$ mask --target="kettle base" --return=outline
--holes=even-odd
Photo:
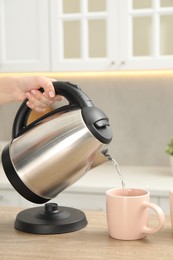
[[[55,203],[48,203],[44,205],[46,206],[40,207],[36,207],[27,209],[20,212],[18,214],[16,217],[15,224],[14,223],[15,229],[22,231],[23,232],[25,232],[35,234],[57,234],[73,232],[79,230],[83,228],[87,225],[87,220],[85,214],[81,211],[77,209],[68,207],[60,207]]]

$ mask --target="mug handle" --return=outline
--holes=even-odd
[[[154,227],[150,228],[152,227],[144,226],[142,232],[145,233],[151,234],[156,232],[160,230],[163,226],[165,222],[165,216],[162,209],[157,205],[153,203],[149,202],[144,202],[143,205],[146,209],[146,207],[150,208],[155,211],[155,212],[158,216],[159,221],[158,226]]]

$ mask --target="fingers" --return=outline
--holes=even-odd
[[[36,90],[32,90],[31,92],[27,92],[26,95],[28,99],[27,103],[26,103],[28,107],[30,107],[32,109],[37,111],[38,112],[44,112],[46,108],[47,107],[53,104],[55,102],[49,98],[45,95],[43,95],[40,91]]]
[[[46,109],[46,107],[53,105],[55,101],[61,101],[63,97],[58,95],[54,98],[50,99],[45,92],[43,93],[42,93],[38,90],[32,90],[31,92],[27,92],[26,95],[26,96],[28,99],[26,105],[32,109],[38,112],[44,112]]]
[[[50,79],[45,77],[37,77],[37,85],[42,87],[47,95],[51,98],[54,98],[55,96],[55,92],[54,87],[52,83],[52,81],[56,81],[54,79]]]
[[[26,104],[30,109],[31,109],[36,111],[40,113],[44,113],[46,109],[47,108],[42,108],[34,106],[34,104],[29,102],[28,100]]]
[[[39,112],[43,112],[47,108],[46,107],[51,105],[56,101],[60,101],[62,100],[62,96],[58,95],[56,95],[54,87],[52,83],[52,82],[56,81],[55,79],[51,79],[46,77],[38,76],[34,76],[32,77],[23,77],[18,79],[18,97],[20,97],[20,101],[23,101],[25,97],[26,98],[28,99],[27,103],[26,103],[28,107]],[[38,89],[43,88],[43,93]],[[20,95],[22,94],[23,96]]]
[[[63,96],[59,95],[57,95],[51,100],[56,101],[62,101],[63,100]],[[47,98],[47,95],[44,91],[43,96],[44,94]]]

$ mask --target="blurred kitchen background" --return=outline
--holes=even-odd
[[[102,109],[108,116],[113,130],[114,137],[109,147],[111,155],[115,158],[121,167],[141,167],[156,168],[164,171],[169,170],[169,157],[164,150],[167,144],[173,136],[173,33],[172,29],[173,19],[173,0],[60,0],[0,0],[0,76],[12,76],[38,74],[46,75],[55,79],[69,81],[78,85],[82,88],[98,107]],[[0,119],[1,123],[0,138],[2,142],[11,140],[11,130],[14,117],[20,104],[11,104],[0,107]],[[166,174],[172,176],[166,171]]]

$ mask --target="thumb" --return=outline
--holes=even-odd
[[[55,91],[54,87],[52,83],[52,80],[48,78],[39,78],[39,84],[44,90],[44,91],[47,95],[48,96],[51,98],[54,98],[55,96]]]

